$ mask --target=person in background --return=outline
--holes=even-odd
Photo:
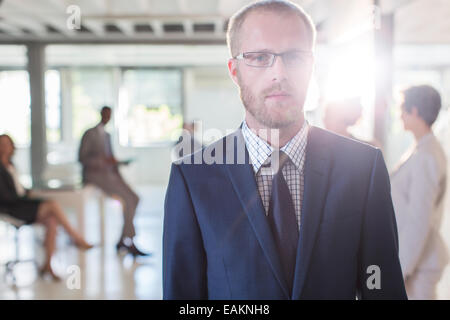
[[[46,258],[43,266],[39,272],[41,276],[50,275],[54,280],[59,281],[60,279],[54,272],[51,265],[51,260],[55,250],[55,243],[58,224],[63,227],[77,247],[82,250],[86,250],[93,247],[72,227],[59,205],[55,202],[50,200],[32,199],[29,196],[29,192],[23,187],[19,181],[17,173],[12,161],[15,149],[14,143],[10,136],[4,134],[0,136],[0,210],[15,218],[23,221],[27,224],[39,223],[45,226],[46,230],[45,242],[44,243],[46,250]]]
[[[324,124],[326,129],[343,136],[349,138],[363,142],[379,148],[382,146],[376,140],[368,141],[357,138],[349,132],[349,128],[355,125],[362,115],[362,106],[359,98],[348,98],[350,99],[338,100],[327,103],[325,107],[325,113],[323,119]]]
[[[111,118],[112,111],[110,107],[104,106],[101,110],[101,120],[99,124],[85,132],[82,138],[79,150],[79,160],[82,165],[82,176],[84,184],[92,184],[103,190],[107,195],[119,197],[123,206],[124,222],[121,236],[116,246],[117,252],[124,251],[130,253],[134,256],[147,256],[148,254],[141,251],[135,246],[133,239],[136,234],[133,221],[139,201],[138,196],[123,179],[118,169],[120,163],[114,156],[112,151],[110,134],[105,131],[105,127]]]
[[[436,286],[448,261],[447,249],[440,232],[443,210],[443,202],[446,186],[446,156],[431,128],[439,113],[441,106],[441,97],[435,89],[429,86],[422,85],[410,87],[403,92],[404,100],[401,106],[402,112],[401,117],[404,125],[404,129],[413,133],[415,142],[410,151],[405,154],[397,167],[391,175],[392,196],[398,224],[400,259],[407,292],[410,299],[436,299]]]

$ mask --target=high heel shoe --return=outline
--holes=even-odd
[[[137,248],[133,243],[128,249],[128,252],[132,254],[134,258],[135,257],[139,256],[146,257],[153,255],[150,253],[143,252]]]
[[[118,241],[120,242],[116,244],[116,249],[117,253],[122,253],[126,251],[127,253],[128,249],[128,246],[122,241]]]
[[[94,247],[95,246],[89,243],[84,240],[78,240],[73,242],[76,247],[81,250],[85,251],[90,249]]]
[[[39,275],[41,278],[45,278],[48,274],[50,276],[52,280],[56,282],[60,282],[62,279],[54,273],[52,269],[48,267],[44,267],[39,270]]]
[[[116,249],[118,253],[124,252],[129,253],[135,257],[140,256],[150,256],[153,254],[149,253],[145,253],[141,251],[135,246],[133,242],[132,242],[128,245],[126,244],[122,241],[121,241],[116,245]]]

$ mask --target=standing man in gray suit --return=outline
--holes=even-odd
[[[121,251],[125,250],[135,256],[144,256],[149,255],[137,249],[133,241],[135,234],[135,229],[133,221],[139,200],[138,196],[123,179],[118,169],[120,162],[117,161],[112,152],[110,134],[106,132],[104,128],[110,120],[112,111],[110,107],[104,106],[101,110],[101,122],[96,126],[86,131],[82,138],[79,151],[79,160],[82,165],[83,184],[93,184],[109,195],[117,196],[121,198],[124,209],[124,222],[122,234],[120,239],[116,246],[117,251]]]

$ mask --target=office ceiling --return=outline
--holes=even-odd
[[[232,13],[252,0],[0,0],[0,43],[20,43],[32,41],[55,43],[78,43],[82,42],[93,43],[174,43],[213,44],[224,43],[227,22]],[[379,0],[378,3],[383,14],[395,13],[395,42],[400,43],[450,43],[450,4],[449,0]],[[378,11],[373,9],[373,0],[294,0],[310,13],[317,26],[319,42],[329,42],[367,22],[371,23],[374,19],[372,13]],[[70,16],[79,9],[81,16],[79,29],[68,28],[68,23],[77,21]]]

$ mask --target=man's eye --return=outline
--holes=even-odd
[[[266,54],[251,54],[246,57],[251,61],[255,62],[262,63],[269,61],[270,57],[270,55]]]
[[[268,55],[264,54],[260,55],[258,55],[256,59],[261,62],[263,61],[267,61],[268,59]]]

